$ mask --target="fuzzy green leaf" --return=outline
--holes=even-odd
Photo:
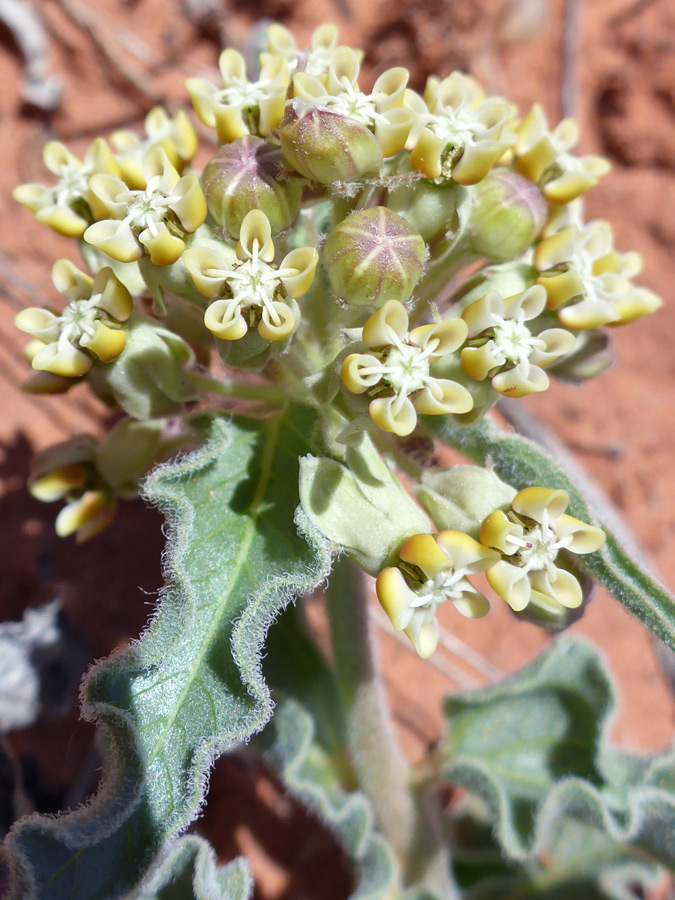
[[[206,840],[196,835],[189,835],[176,840],[143,890],[135,896],[133,900],[248,900],[252,890],[252,879],[246,863],[240,858],[223,866],[218,866],[214,851]]]
[[[294,520],[298,499],[298,457],[307,452],[315,414],[307,409],[296,409],[281,417],[260,421],[214,418],[208,426],[208,439],[203,449],[154,471],[146,483],[146,497],[163,510],[170,526],[165,568],[167,586],[154,620],[139,642],[91,670],[83,689],[84,716],[101,724],[107,771],[101,790],[87,807],[55,819],[32,815],[17,826],[9,840],[14,866],[14,896],[23,900],[111,900],[136,887],[166,840],[192,821],[204,797],[209,766],[220,753],[246,740],[267,723],[272,704],[260,670],[260,656],[267,629],[282,608],[295,596],[313,589],[329,572],[330,554],[326,545],[302,516]]]
[[[581,641],[568,637],[557,640],[548,652],[520,672],[497,685],[477,691],[453,695],[446,700],[448,734],[443,744],[446,777],[482,798],[499,842],[509,859],[532,860],[543,854],[565,855],[562,830],[572,822],[588,830],[581,843],[587,850],[595,840],[598,844],[586,866],[599,854],[610,854],[614,863],[648,859],[675,868],[675,795],[672,791],[673,756],[641,757],[614,749],[607,741],[609,722],[616,704],[612,686],[598,653]]]
[[[675,651],[675,600],[666,589],[642,571],[622,547],[604,523],[598,522],[579,490],[559,466],[535,443],[518,435],[503,431],[487,420],[466,428],[452,426],[447,420],[438,422],[439,417],[426,417],[425,426],[439,438],[479,464],[485,465],[489,460],[496,474],[504,481],[518,490],[534,485],[567,490],[570,497],[569,514],[589,523],[602,525],[607,535],[607,542],[598,552],[583,557],[583,564],[593,576],[663,641]]]

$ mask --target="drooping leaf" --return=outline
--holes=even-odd
[[[550,650],[525,669],[496,686],[450,696],[445,705],[448,733],[443,743],[444,771],[450,781],[464,787],[482,799],[499,844],[508,858],[532,863],[547,857],[564,870],[568,879],[608,876],[609,870],[651,862],[675,868],[675,794],[671,788],[675,764],[673,756],[642,757],[615,749],[607,741],[608,724],[616,706],[613,688],[598,653],[580,640],[565,637],[555,641]]]
[[[486,419],[476,425],[464,428],[452,426],[447,420],[438,421],[442,417],[426,417],[425,426],[439,438],[479,464],[484,465],[489,461],[495,472],[501,479],[518,490],[534,485],[567,490],[570,497],[569,513],[585,522],[602,525],[607,535],[607,542],[598,552],[583,557],[583,563],[596,579],[671,648],[675,650],[675,600],[664,587],[640,569],[612,534],[606,523],[598,522],[579,490],[555,461],[533,442],[516,434],[505,432]]]
[[[222,866],[218,865],[214,851],[206,840],[196,835],[189,835],[178,839],[171,847],[144,888],[132,900],[249,900],[252,888],[252,879],[247,865],[241,858]]]
[[[296,524],[298,457],[307,451],[315,415],[309,409],[295,409],[283,416],[263,421],[212,419],[204,448],[154,472],[146,484],[146,496],[163,510],[170,526],[165,561],[166,588],[153,622],[138,643],[92,669],[83,689],[83,714],[101,725],[107,770],[100,791],[86,807],[55,819],[31,815],[17,826],[9,840],[14,866],[14,896],[26,900],[100,900],[118,898],[138,884],[167,838],[184,828],[195,815],[204,796],[209,767],[219,753],[244,741],[263,727],[271,713],[271,701],[260,671],[261,650],[269,624],[291,598],[314,588],[328,573],[331,558],[325,543],[301,515]]]

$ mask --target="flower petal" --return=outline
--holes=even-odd
[[[453,561],[437,542],[432,535],[420,533],[408,538],[403,544],[400,550],[400,558],[405,562],[411,563],[419,567],[428,578],[433,578],[440,572],[453,567]]]
[[[526,488],[518,492],[512,502],[512,509],[517,513],[528,517],[541,524],[544,511],[548,514],[549,521],[557,520],[564,512],[569,503],[569,496],[566,491],[558,489],[550,489],[536,486]]]
[[[520,568],[502,560],[487,570],[486,575],[489,584],[509,605],[515,611],[520,611],[526,608],[530,600],[531,594],[531,586],[527,575]]]
[[[389,618],[395,630],[403,630],[409,623],[412,615],[411,604],[416,598],[415,593],[408,586],[401,571],[395,567],[389,567],[379,573],[376,580],[376,592],[379,602]]]
[[[471,574],[484,571],[500,559],[500,554],[493,550],[488,548],[464,533],[456,530],[445,530],[437,534],[435,540],[452,561],[455,569],[465,569]]]

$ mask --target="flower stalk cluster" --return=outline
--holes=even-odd
[[[570,371],[578,382],[608,366],[606,327],[627,324],[659,308],[659,297],[633,282],[641,267],[638,254],[617,252],[608,222],[584,222],[582,197],[610,168],[603,158],[573,154],[579,131],[569,118],[551,128],[539,104],[522,114],[505,97],[487,95],[474,78],[460,72],[429,79],[422,94],[410,89],[407,69],[393,66],[370,80],[361,51],[343,45],[333,24],[319,27],[305,49],[284,26],[272,24],[256,67],[233,47],[220,52],[220,83],[191,77],[186,84],[195,114],[220,146],[201,170],[193,166],[199,143],[189,112],[151,109],[141,131],[125,130],[94,140],[81,161],[57,141],[46,145],[44,159],[54,183],[21,185],[14,195],[40,222],[78,241],[91,275],[62,259],[54,266],[54,285],[68,300],[63,310],[25,309],[16,318],[17,327],[33,338],[27,350],[35,372],[28,390],[56,393],[81,380],[126,423],[114,440],[128,442],[139,465],[123,484],[102,460],[118,456],[91,448],[41,462],[32,489],[38,498],[66,500],[56,530],[85,540],[111,521],[116,502],[172,441],[168,421],[189,422],[193,406],[241,410],[257,396],[267,415],[286,399],[315,409],[322,446],[331,457],[304,467],[305,479],[339,479],[342,489],[318,491],[356,505],[357,512],[312,510],[312,484],[300,487],[309,518],[377,577],[377,593],[395,628],[406,632],[421,656],[432,654],[438,639],[436,609],[448,599],[466,616],[485,615],[490,589],[521,614],[538,604],[562,610],[581,606],[583,595],[573,557],[600,549],[602,531],[566,515],[566,493],[535,485],[517,493],[487,477],[485,493],[458,500],[442,493],[454,479],[435,478],[433,492],[408,451],[425,427],[423,416],[446,417],[463,426],[487,414],[500,395],[515,398],[547,390],[556,374]],[[397,481],[395,461],[403,464],[415,492],[431,498],[430,515],[452,509],[460,526],[423,533],[424,515]],[[367,549],[376,515],[381,517],[376,553]]]

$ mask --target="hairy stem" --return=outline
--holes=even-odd
[[[336,675],[347,721],[348,744],[360,788],[370,799],[380,831],[392,845],[402,862],[403,876],[406,885],[424,885],[446,900],[454,900],[459,894],[451,878],[448,854],[440,839],[438,824],[439,812],[434,792],[427,787],[420,791],[413,789],[410,765],[397,740],[378,665],[368,612],[366,591],[361,570],[347,558],[341,558],[334,567],[326,593],[326,597]]]

